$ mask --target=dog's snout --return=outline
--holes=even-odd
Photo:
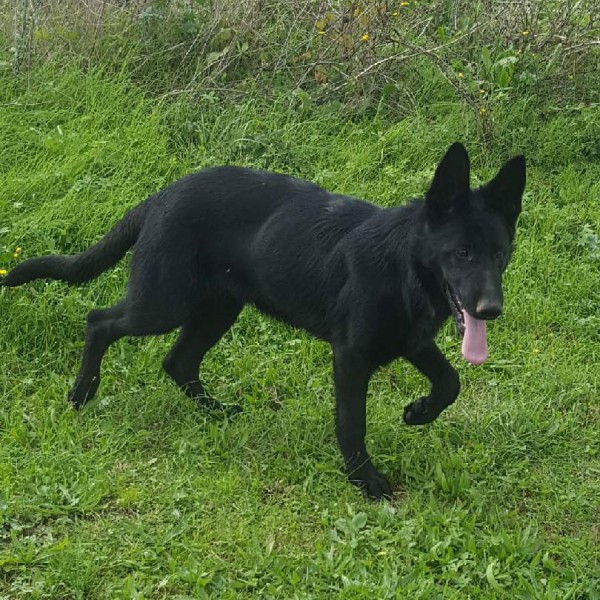
[[[485,298],[478,300],[476,307],[476,317],[480,319],[489,320],[495,319],[501,315],[502,311],[502,303],[497,300]]]

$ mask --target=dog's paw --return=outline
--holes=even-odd
[[[404,410],[403,419],[407,425],[423,425],[434,421],[439,416],[440,412],[432,408],[430,397],[422,397],[403,408]]]
[[[372,466],[360,473],[355,473],[349,476],[349,480],[354,484],[361,488],[369,498],[380,500],[385,498],[390,500],[393,496],[391,487],[386,477]]]
[[[68,393],[67,396],[68,401],[73,404],[76,409],[80,409],[83,405],[95,395],[100,383],[100,376],[94,376],[91,380],[87,381],[80,378],[76,379],[75,383]]]
[[[224,413],[227,417],[232,417],[243,412],[243,408],[240,405],[236,404],[225,404],[221,406]]]

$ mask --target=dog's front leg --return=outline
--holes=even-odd
[[[404,421],[409,425],[421,425],[434,421],[445,408],[454,402],[460,391],[460,381],[457,373],[444,356],[434,342],[432,342],[414,354],[409,355],[405,358],[430,380],[432,386],[430,395],[419,399],[406,406],[404,412]]]
[[[367,495],[374,498],[386,497],[391,498],[392,494],[390,486],[385,476],[374,467],[365,447],[366,423],[366,397],[369,379],[373,371],[357,354],[346,349],[336,348],[334,352],[334,370],[336,405],[336,432],[340,448],[344,458],[349,480],[356,485],[364,489]]]

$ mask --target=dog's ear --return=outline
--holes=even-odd
[[[451,211],[457,198],[465,195],[470,190],[470,163],[468,154],[464,146],[460,142],[455,142],[450,147],[437,167],[432,183],[426,194],[426,206],[428,217],[432,220],[439,220]]]
[[[492,209],[506,217],[513,228],[522,209],[522,196],[525,188],[526,180],[526,165],[524,156],[520,155],[511,159],[504,164],[496,176],[482,188],[487,205]]]

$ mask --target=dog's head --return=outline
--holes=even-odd
[[[483,362],[488,352],[481,346],[485,344],[485,320],[494,319],[501,314],[503,306],[502,275],[508,264],[512,250],[516,221],[520,213],[526,177],[525,161],[523,156],[514,157],[505,163],[495,177],[481,188],[474,190],[470,189],[470,163],[466,149],[458,142],[451,146],[438,166],[425,200],[428,235],[428,261],[436,270],[446,293],[451,310],[466,341],[473,337],[472,352],[463,344],[463,355],[473,363]]]

